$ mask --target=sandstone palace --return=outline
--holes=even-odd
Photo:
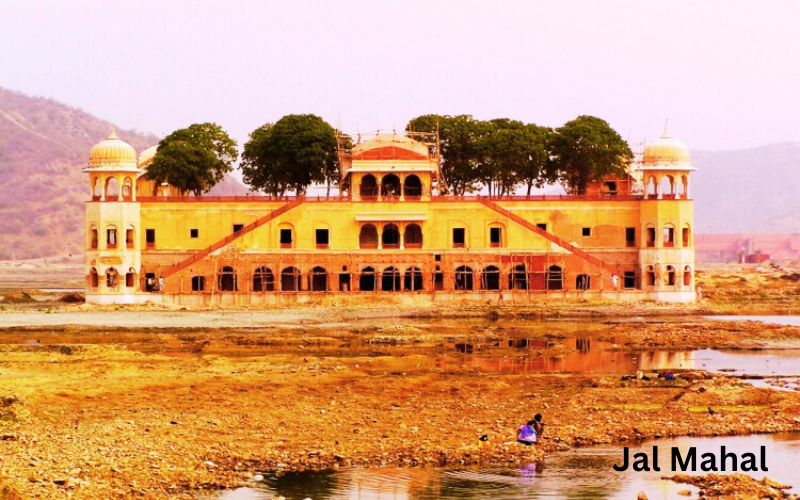
[[[91,149],[87,172],[92,195],[86,206],[87,303],[155,303],[193,305],[251,305],[354,300],[488,301],[507,303],[599,297],[620,300],[694,301],[694,272],[693,204],[689,194],[690,161],[687,147],[666,133],[637,155],[626,176],[593,183],[584,195],[496,196],[448,196],[436,194],[440,158],[425,144],[401,135],[377,135],[342,154],[340,193],[332,197],[202,196],[175,196],[169,185],[156,186],[143,175],[157,148],[151,147],[140,154],[113,133]]]

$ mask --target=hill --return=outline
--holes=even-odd
[[[697,233],[777,233],[800,232],[800,197],[797,190],[800,185],[800,143],[784,143],[743,150],[721,151],[691,151],[692,164],[698,169],[692,175],[690,193],[695,202],[695,224]]]
[[[86,166],[90,148],[109,133],[112,123],[51,99],[33,97],[0,88],[0,259],[26,259],[82,253],[84,246],[84,204],[89,193],[88,181],[81,169]],[[118,135],[139,151],[159,141],[156,135],[117,128]],[[212,195],[243,195],[248,190],[234,179],[229,177],[213,189]]]

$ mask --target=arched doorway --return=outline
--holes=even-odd
[[[513,290],[528,290],[528,284],[526,268],[524,264],[519,264],[513,268],[512,272],[509,276],[509,288]]]
[[[421,270],[417,267],[412,267],[407,269],[404,276],[404,289],[407,291],[418,291],[423,290],[423,275]]]
[[[287,292],[296,292],[301,290],[301,272],[296,268],[292,266],[282,269],[281,276],[281,290]]]
[[[118,273],[116,269],[112,267],[106,271],[106,284],[107,288],[112,289],[116,289],[118,284]]]
[[[400,248],[400,234],[398,226],[394,224],[388,224],[383,227],[382,238],[382,247],[386,249]]]
[[[466,266],[461,266],[456,269],[454,279],[454,286],[455,290],[473,290],[473,271],[470,267]]]
[[[546,279],[546,286],[547,290],[563,290],[563,275],[561,267],[554,265],[548,268]]]
[[[368,174],[362,178],[359,190],[360,196],[365,199],[376,199],[378,195],[379,191],[376,178],[372,174]]]
[[[312,268],[309,278],[310,290],[313,292],[326,292],[328,289],[328,275],[326,269],[320,266]]]
[[[253,292],[259,292],[274,291],[274,276],[272,271],[264,265],[255,270],[253,277]]]
[[[410,224],[405,227],[403,240],[405,248],[422,248],[423,238],[421,229],[418,224]]]
[[[109,177],[106,182],[105,197],[106,201],[115,201],[119,198],[120,190],[119,184],[115,177]]]
[[[422,184],[420,179],[417,175],[408,175],[405,179],[403,192],[406,199],[413,199],[421,197],[422,193]]]
[[[481,286],[482,290],[491,290],[493,291],[500,290],[500,271],[498,267],[491,265],[484,268],[482,272],[481,281]]]
[[[93,266],[90,270],[89,277],[89,281],[90,287],[95,288],[99,287],[99,276],[97,271]]]
[[[402,290],[401,285],[401,275],[399,270],[391,266],[386,268],[383,272],[381,280],[381,287],[382,291],[398,291]]]
[[[233,267],[229,266],[225,266],[218,272],[218,290],[222,292],[233,292],[238,290],[237,276]]]
[[[359,279],[359,289],[362,291],[377,291],[376,282],[376,277],[374,268],[370,267],[365,267],[361,272]]]
[[[399,197],[401,192],[400,186],[401,186],[400,180],[398,176],[394,174],[388,174],[383,177],[381,183],[381,193],[383,197]]]

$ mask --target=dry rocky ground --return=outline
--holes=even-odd
[[[614,343],[621,349],[800,346],[800,328],[744,323],[703,322],[693,318],[659,319],[658,315],[691,314],[702,310],[790,312],[798,309],[797,282],[758,274],[743,276],[702,277],[709,297],[699,304],[677,309],[653,302],[631,306],[583,303],[521,307],[491,305],[443,308],[313,307],[264,311],[180,311],[151,307],[127,308],[62,305],[51,312],[13,304],[0,313],[0,476],[0,498],[194,498],[198,492],[245,485],[252,474],[276,470],[393,464],[406,466],[496,464],[529,460],[558,449],[596,443],[620,443],[656,437],[766,433],[800,429],[800,393],[751,387],[734,377],[695,371],[678,373],[678,380],[624,381],[614,373],[483,372],[464,366],[442,363],[439,354],[458,342],[486,347],[487,354],[512,331],[529,339],[557,340],[571,335],[553,323],[523,323],[524,316],[598,315],[581,330],[584,337]],[[513,443],[515,428],[538,411],[549,425],[542,446],[528,450]],[[746,479],[705,477],[706,496],[750,498],[756,487]],[[453,315],[501,318],[497,321],[447,322],[438,318]],[[530,355],[564,356],[564,348],[555,342]],[[750,303],[739,291],[767,289],[766,296],[750,293]],[[409,327],[399,315],[423,315]],[[489,434],[489,446],[478,446],[481,434]]]

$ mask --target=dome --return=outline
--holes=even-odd
[[[689,164],[689,149],[684,143],[673,138],[666,129],[661,137],[650,144],[644,149],[643,158],[643,163],[648,165],[665,164]]]
[[[145,169],[152,161],[158,149],[158,145],[154,145],[149,147],[142,151],[139,155],[138,167],[141,169]]]
[[[353,160],[429,160],[430,156],[428,148],[426,145],[405,136],[394,134],[383,134],[368,140],[353,147],[352,152]]]
[[[89,168],[108,168],[118,167],[137,168],[136,159],[136,153],[133,147],[120,139],[112,128],[108,137],[97,144],[91,150],[89,164]]]

